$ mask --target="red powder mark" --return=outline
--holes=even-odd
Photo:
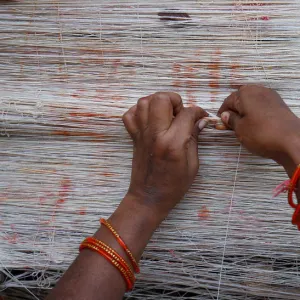
[[[270,20],[270,17],[268,16],[263,16],[262,15],[261,20],[268,21]]]
[[[86,207],[82,207],[78,210],[78,214],[81,215],[86,215]]]
[[[193,94],[192,88],[196,87],[197,85],[195,78],[196,80],[196,74],[197,70],[193,67],[191,66],[186,66],[184,70],[185,73],[185,77],[189,80],[186,80],[187,93],[188,103],[190,106],[196,105],[196,98]]]
[[[125,97],[116,95],[114,96],[113,96],[110,98],[114,101],[121,101],[125,100]]]
[[[16,225],[15,224],[11,224],[10,227],[10,228],[14,230],[16,227]]]
[[[106,177],[113,177],[117,175],[114,173],[108,172],[104,172],[100,174]]]
[[[56,202],[57,206],[58,205],[65,203],[67,201],[64,199],[58,199]]]
[[[48,225],[54,222],[56,218],[56,210],[58,206],[56,204],[55,208],[54,213],[53,211],[51,218],[47,221],[43,221],[39,223],[42,225]]]
[[[8,235],[7,236],[3,238],[3,240],[7,240],[10,244],[16,244],[19,237],[20,236],[16,233],[12,233],[14,234]]]
[[[210,217],[210,212],[206,205],[203,205],[199,211],[198,213],[198,217],[201,219],[206,220]]]
[[[175,78],[172,83],[172,86],[177,89],[182,88],[186,88],[186,92],[188,100],[188,105],[192,106],[196,104],[196,98],[193,94],[193,93],[192,89],[197,86],[196,77],[197,71],[196,67],[195,69],[192,65],[187,65],[183,66],[183,65],[178,63],[174,63],[172,67],[172,74],[173,72]]]
[[[86,137],[98,137],[96,138],[102,139],[106,137],[104,136],[106,135],[93,132],[87,132],[69,131],[57,130],[52,132],[53,135],[64,136],[69,136]]]
[[[237,63],[232,63],[230,66],[230,87],[234,89],[238,89],[241,85],[239,82],[241,79],[241,77],[239,73],[240,67],[241,66]]]
[[[102,113],[98,113],[82,112],[70,112],[69,115],[73,117],[106,117],[106,115]]]
[[[65,178],[61,180],[60,185],[59,195],[62,199],[59,200],[59,201],[66,197],[69,194],[71,186],[71,180],[67,178]]]
[[[169,250],[170,253],[172,257],[177,258],[175,254],[175,251],[171,249],[172,250]]]
[[[0,225],[3,225],[5,223],[2,221],[0,221]]]
[[[212,97],[211,95],[211,100],[212,102],[216,101],[216,97],[218,93],[217,89],[220,87],[219,82],[221,77],[220,70],[221,65],[220,62],[220,58],[221,52],[218,48],[218,51],[217,49],[212,57],[211,62],[209,65],[209,70],[210,78],[209,85],[213,90],[211,91]]]
[[[71,180],[69,178],[65,178],[61,180],[60,184],[60,188],[58,194],[59,194],[59,198],[56,202],[56,205],[64,204],[66,201],[66,196],[67,198],[70,192],[71,186]]]
[[[71,93],[71,97],[78,98],[82,97],[78,94],[74,94],[76,93],[72,94]]]
[[[181,66],[182,68],[181,64],[177,63],[174,63],[172,67],[172,72],[173,72],[175,77],[177,78],[173,80],[172,85],[174,88],[178,88],[182,87],[180,79],[178,79],[178,74],[181,73]]]
[[[46,202],[46,198],[45,197],[41,197],[40,196],[39,201],[41,205],[45,203]]]
[[[113,73],[115,76],[118,72],[118,68],[120,67],[121,63],[121,59],[115,59],[115,61],[114,59],[112,63],[113,69]]]

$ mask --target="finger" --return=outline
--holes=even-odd
[[[200,119],[197,123],[197,126],[199,130],[198,133],[199,133],[208,125],[208,121],[205,119],[204,118]]]
[[[178,94],[174,93],[165,93],[161,92],[153,95],[152,96],[149,106],[149,125],[157,132],[168,130],[172,122],[174,115],[177,115],[183,108],[182,99]]]
[[[147,96],[149,97],[144,97],[139,99],[137,103],[136,115],[137,123],[143,128],[147,127],[148,125],[149,106],[152,96]]]
[[[137,105],[135,105],[129,109],[123,116],[122,118],[124,125],[131,137],[134,137],[138,131],[138,126],[136,120],[136,115]]]
[[[224,124],[229,128],[235,131],[236,131],[240,120],[241,120],[241,116],[238,114],[232,111],[226,111],[221,114],[221,118]]]
[[[196,106],[194,107],[183,108],[173,121],[169,131],[171,135],[178,135],[176,136],[181,137],[185,138],[191,136],[194,130],[196,123],[202,118],[208,116],[207,112],[206,112],[201,108]]]
[[[224,111],[228,111],[229,110],[234,111],[241,114],[239,106],[238,94],[239,92],[237,91],[235,92],[234,92],[225,99],[219,110],[217,115],[220,116]]]
[[[196,122],[192,133],[192,137],[190,140],[187,156],[189,167],[191,174],[190,173],[191,178],[194,178],[196,175],[198,171],[199,167],[198,146],[198,138],[200,131],[198,122]]]

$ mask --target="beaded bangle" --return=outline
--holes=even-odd
[[[129,278],[126,271],[125,270],[120,264],[109,256],[105,251],[98,247],[88,243],[82,243],[80,247],[80,251],[82,251],[84,249],[89,249],[96,252],[102,256],[108,261],[115,267],[117,268],[124,279],[126,283],[127,289],[126,291],[128,291],[132,290],[133,284]]]
[[[295,204],[293,201],[293,193],[298,182],[300,177],[300,164],[299,164],[296,169],[291,180],[290,179],[290,183],[288,191],[288,202],[291,207],[295,209],[295,211],[292,218],[292,223],[293,225],[297,225],[299,231],[300,229],[300,204]]]
[[[114,236],[120,245],[126,253],[128,258],[132,264],[133,267],[136,273],[140,273],[140,269],[133,255],[125,243],[120,236],[108,221],[102,218],[100,220],[101,225],[102,224],[108,228]]]
[[[131,269],[125,260],[113,249],[103,242],[92,237],[88,237],[82,242],[85,243],[89,243],[93,245],[101,248],[105,251],[114,259],[121,264],[128,274],[132,281],[133,282],[136,280],[132,270]]]
[[[108,261],[116,268],[117,268],[124,279],[126,283],[127,288],[127,292],[128,291],[132,290],[135,280],[134,274],[133,273],[127,263],[111,248],[102,242],[97,240],[93,238],[88,238],[84,240],[80,246],[79,250],[81,251],[84,249],[89,249],[96,252],[102,256]]]

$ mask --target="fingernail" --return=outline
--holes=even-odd
[[[199,121],[198,127],[201,132],[205,126],[206,127],[208,123],[207,122],[205,119],[203,119]]]
[[[224,112],[221,114],[221,118],[224,123],[228,124],[229,116],[230,118],[230,113],[228,112]]]

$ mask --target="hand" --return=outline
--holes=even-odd
[[[230,128],[234,130],[238,138],[247,149],[255,154],[273,159],[284,166],[290,175],[293,171],[295,166],[300,160],[296,161],[299,157],[300,149],[298,145],[300,124],[299,120],[291,111],[276,91],[261,86],[250,85],[243,86],[237,91],[231,94],[224,102],[219,110],[223,122]],[[296,150],[297,154],[292,152]]]
[[[139,99],[137,104],[124,114],[123,119],[126,128],[133,140],[134,148],[132,167],[131,183],[128,193],[132,197],[142,205],[150,209],[152,213],[156,214],[161,221],[165,218],[171,209],[178,203],[188,190],[193,182],[198,170],[199,165],[198,154],[198,138],[199,130],[197,123],[199,119],[208,115],[201,107],[184,107],[181,98],[178,94],[170,93],[157,93],[144,98]]]

